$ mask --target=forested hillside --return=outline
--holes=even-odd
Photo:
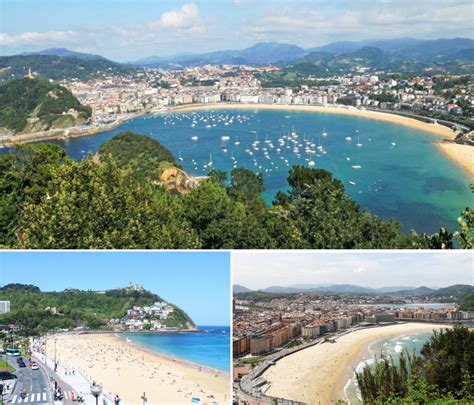
[[[23,326],[26,334],[40,334],[53,329],[81,327],[87,327],[93,329],[106,327],[108,320],[122,318],[134,305],[141,306],[149,306],[157,302],[163,301],[159,296],[148,291],[132,291],[125,289],[116,289],[103,292],[87,291],[82,291],[75,289],[68,289],[61,292],[43,292],[37,287],[18,284],[11,284],[0,288],[0,300],[7,300],[11,302],[11,312],[0,316],[0,324],[12,323]],[[166,321],[167,326],[173,326],[179,328],[186,328],[188,323],[194,325],[190,317],[184,311],[173,305],[175,309]]]
[[[36,79],[22,78],[24,79],[13,80],[0,87],[0,128],[6,128],[14,133],[41,131],[53,128],[63,128],[73,126],[87,121],[91,114],[90,107],[82,105],[76,97],[67,89],[60,85],[52,83],[44,79]]]

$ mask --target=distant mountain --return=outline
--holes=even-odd
[[[416,296],[427,296],[433,293],[435,290],[425,286],[422,286],[417,288],[406,290],[400,290],[397,292],[405,295]]]
[[[233,287],[233,293],[236,294],[241,293],[254,291],[250,289],[240,285],[236,284],[234,284]]]
[[[307,289],[323,287],[327,287],[333,285],[331,284],[325,283],[327,284],[294,284],[287,286],[293,288]]]
[[[78,52],[63,48],[51,48],[36,52],[25,53],[21,55],[42,55],[51,56],[70,57],[74,57],[83,60],[109,60],[99,55]]]
[[[416,289],[416,287],[396,286],[389,286],[391,287],[387,287],[377,288],[375,289],[376,291],[383,294],[388,293],[393,293],[403,291],[411,291]]]
[[[329,285],[325,284],[321,285],[309,285],[302,284],[298,285],[284,287],[282,286],[274,286],[263,289],[258,291],[270,293],[299,293],[303,292],[308,293],[327,293],[344,294],[348,293],[361,294],[373,294],[377,292],[377,291],[373,289],[360,286],[343,284],[337,285]]]
[[[166,58],[156,57],[142,59],[133,63],[134,65],[144,67],[159,67],[182,66],[199,66],[207,64],[235,64],[262,65],[280,62],[285,63],[296,59],[306,54],[304,49],[295,45],[273,42],[263,42],[242,50],[226,50],[200,54],[175,56],[171,58]]]
[[[464,50],[474,48],[474,40],[466,38],[454,38],[450,39],[442,38],[434,40],[423,40],[412,38],[395,38],[397,39],[363,41],[357,42],[353,41],[335,42],[322,46],[310,48],[306,50],[307,53],[316,52],[329,52],[337,55],[354,52],[366,47],[378,48],[384,51],[406,56],[422,58],[431,58],[449,55]]]
[[[459,301],[468,295],[474,293],[474,286],[470,285],[458,284],[436,290],[431,293],[430,292],[430,296],[439,297],[441,301],[448,301],[452,300]]]

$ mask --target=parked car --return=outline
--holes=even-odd
[[[38,370],[39,368],[38,364],[37,363],[33,361],[32,363],[31,361],[31,369],[34,370]]]
[[[18,359],[16,360],[18,364],[25,361],[23,359],[22,357],[18,357],[20,358],[16,358]]]
[[[16,375],[11,373],[7,371],[0,371],[0,380],[1,380],[17,379],[18,377]]]
[[[20,368],[22,368],[26,367],[26,364],[22,361],[23,362],[19,362],[18,364]]]

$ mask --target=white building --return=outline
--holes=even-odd
[[[4,314],[10,312],[10,301],[0,301],[0,314]]]

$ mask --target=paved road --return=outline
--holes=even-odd
[[[18,377],[16,385],[7,404],[18,404],[41,405],[48,405],[53,404],[49,388],[48,376],[43,368],[41,367],[37,370],[32,370],[28,365],[27,359],[24,360],[28,367],[22,368],[18,367],[16,357],[8,357],[8,362],[18,370],[15,373]],[[27,396],[23,399],[20,395],[23,388],[26,388]]]

